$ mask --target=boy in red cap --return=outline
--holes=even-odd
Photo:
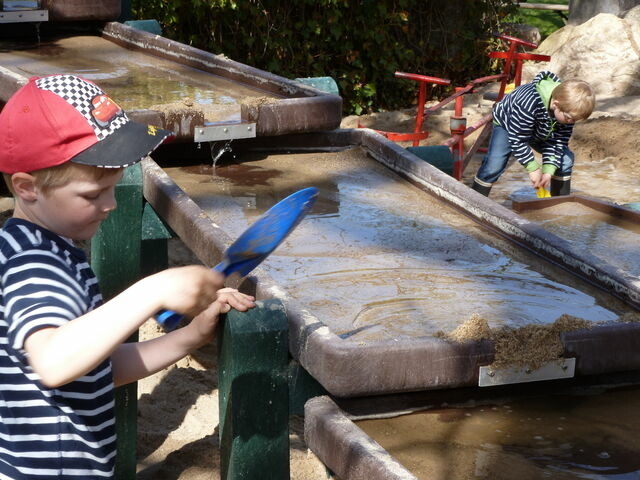
[[[222,289],[223,277],[202,265],[169,269],[141,280],[111,300],[103,304],[97,281],[82,250],[74,245],[73,240],[89,240],[116,205],[113,191],[124,167],[140,161],[171,135],[168,131],[130,121],[124,112],[96,85],[73,75],[56,75],[32,79],[12,96],[0,114],[0,169],[15,199],[14,213],[0,232],[0,381],[0,479],[101,479],[113,477],[116,443],[113,386],[129,383],[161,370],[212,339],[219,315],[233,307],[243,311],[254,306],[253,298],[231,289]],[[195,317],[188,325],[153,340],[136,343],[122,343],[161,308]]]

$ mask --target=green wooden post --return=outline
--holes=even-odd
[[[231,310],[223,322],[219,338],[218,384],[219,392],[219,424],[221,480],[289,480],[288,389],[288,325],[284,307],[280,301],[275,299],[261,302],[254,309],[243,313]]]
[[[131,0],[121,0],[121,11],[120,15],[118,19],[119,22],[123,22],[133,19],[132,4]]]
[[[161,220],[150,204],[145,203],[142,218],[142,240],[141,263],[141,276],[146,276],[168,268],[168,239],[175,236],[168,226]]]
[[[123,178],[116,188],[117,208],[101,226],[91,243],[92,266],[99,280],[105,301],[113,297],[139,279],[141,275],[141,244],[143,203],[141,166],[138,164],[125,169]],[[116,461],[116,478],[120,480],[135,479],[136,473],[137,398],[137,383],[125,385],[116,390],[117,445],[118,453]],[[128,340],[137,341],[137,333]]]
[[[290,415],[304,415],[304,406],[307,400],[316,396],[329,395],[322,385],[295,360],[291,360],[289,366],[289,411]]]

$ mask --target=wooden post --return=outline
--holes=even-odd
[[[295,360],[290,360],[289,369],[289,415],[304,415],[304,407],[306,402],[310,399],[319,396],[330,395],[317,380]]]
[[[99,280],[103,296],[107,301],[139,279],[141,275],[141,244],[143,203],[142,184],[142,171],[139,163],[125,169],[122,180],[116,187],[117,208],[101,226],[91,243],[91,256],[92,266]],[[133,383],[116,389],[116,426],[118,455],[116,461],[115,478],[122,480],[135,479],[136,473],[137,400],[137,384]],[[137,341],[137,332],[128,341]]]
[[[159,218],[149,204],[145,204],[142,191],[142,173],[141,164],[126,168],[122,180],[116,187],[117,208],[101,226],[91,243],[91,258],[92,266],[99,280],[103,295],[106,301],[116,295],[144,276],[167,268],[168,261],[167,246],[167,239],[172,237],[172,233]],[[116,459],[115,476],[118,480],[132,480],[136,478],[137,414],[137,382],[116,389],[116,425],[118,454]],[[127,341],[138,341],[137,332]]]
[[[289,479],[289,384],[288,324],[284,307],[279,300],[266,300],[248,312],[231,311],[222,322],[219,338],[219,385],[221,478],[225,480],[284,480]],[[167,267],[167,239],[173,235],[149,205],[145,204],[142,192],[142,170],[139,164],[126,169],[122,180],[116,187],[117,208],[102,225],[91,244],[92,266],[98,277],[105,301],[111,298],[145,275]],[[118,439],[115,477],[119,480],[132,480],[136,479],[137,384],[133,383],[116,389],[116,428]],[[136,333],[128,341],[138,341]],[[300,380],[298,388],[309,382]]]
[[[231,310],[222,323],[219,336],[218,386],[219,390],[219,424],[221,480],[289,480],[288,389],[288,324],[284,308],[279,300],[272,299],[261,302],[254,309],[243,313]]]

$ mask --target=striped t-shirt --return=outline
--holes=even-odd
[[[536,144],[539,148],[542,155],[542,162],[560,168],[564,149],[568,147],[569,141],[573,131],[573,124],[563,124],[556,122],[549,110],[550,98],[542,98],[536,86],[540,82],[547,79],[560,83],[559,79],[553,72],[545,71],[537,74],[531,83],[521,85],[494,105],[493,112],[493,119],[506,130],[513,155],[524,167],[535,159],[531,144]]]
[[[113,478],[116,444],[113,385],[111,363],[107,360],[85,376],[58,388],[46,388],[29,366],[24,348],[25,339],[36,330],[46,327],[58,327],[99,306],[102,300],[97,281],[83,251],[65,239],[25,220],[9,219],[0,234],[0,479],[73,479],[80,480]]]

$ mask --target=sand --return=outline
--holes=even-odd
[[[564,350],[560,335],[564,332],[592,328],[594,324],[592,322],[565,314],[557,318],[552,324],[534,325],[528,325],[518,328],[504,327],[490,328],[487,320],[475,314],[451,332],[437,332],[435,336],[454,342],[463,343],[467,341],[487,339],[493,341],[495,348],[495,358],[491,366],[496,368],[515,367],[529,368],[533,370],[539,368],[548,362],[561,358]]]

